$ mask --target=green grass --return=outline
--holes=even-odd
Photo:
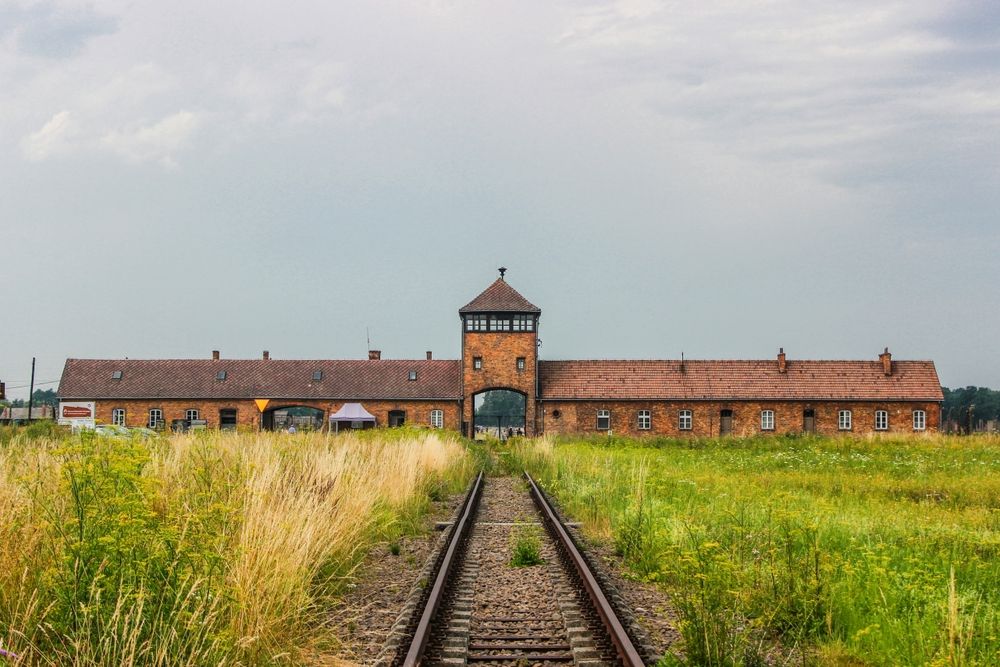
[[[515,526],[511,533],[511,554],[510,566],[515,567],[529,567],[544,563],[541,553],[541,541],[540,530],[533,526]]]
[[[376,543],[398,544],[400,535],[420,530],[431,500],[464,490],[474,470],[473,459],[456,436],[406,429],[329,437],[321,434],[227,434],[214,431],[145,440],[113,440],[88,434],[74,435],[33,425],[31,430],[0,430],[0,647],[22,656],[16,665],[297,665],[336,646],[338,628],[329,628],[328,615],[362,557]]]
[[[501,460],[511,469],[526,468],[539,478],[590,536],[612,542],[634,576],[660,585],[670,592],[678,613],[686,651],[671,661],[703,665],[754,665],[777,646],[788,662],[854,665],[1000,665],[1000,437],[951,438],[941,437],[838,439],[815,437],[763,437],[731,440],[661,440],[593,439],[524,441],[501,453]]]

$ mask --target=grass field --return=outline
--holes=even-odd
[[[756,665],[765,657],[795,664],[877,665],[1000,665],[1000,437],[948,438],[839,439],[766,437],[741,440],[634,441],[624,440],[524,440],[504,453],[508,466],[532,470],[591,537],[612,541],[635,577],[659,583],[671,593],[680,619],[686,654],[669,661],[703,665]]]
[[[137,665],[302,664],[304,654],[324,651],[333,638],[324,622],[346,578],[372,544],[416,529],[432,498],[462,490],[475,464],[458,437],[410,430],[372,432],[357,436],[205,433],[150,440],[113,440],[91,436],[69,436],[33,427],[35,434],[0,429],[0,649],[17,653],[17,660],[0,657],[0,665]]]

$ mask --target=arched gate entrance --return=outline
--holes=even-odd
[[[493,437],[504,440],[512,435],[525,435],[526,394],[516,390],[501,388],[483,390],[473,395],[473,419],[472,434],[475,439]]]

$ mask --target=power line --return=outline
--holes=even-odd
[[[52,384],[56,384],[60,381],[56,380],[57,381],[37,382],[36,381],[35,386],[47,385]],[[30,386],[29,384],[24,384],[22,385],[8,386],[7,389],[11,389],[26,388]]]

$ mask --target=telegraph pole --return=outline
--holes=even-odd
[[[31,376],[29,393],[28,408],[27,416],[29,426],[30,425],[32,416],[33,398],[35,375],[35,368],[36,360],[33,356],[32,363]]]

